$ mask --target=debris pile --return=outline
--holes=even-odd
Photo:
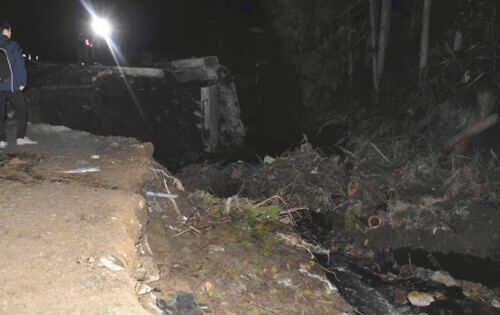
[[[325,229],[359,238],[372,249],[382,251],[388,248],[410,247],[421,248],[431,252],[453,252],[500,259],[497,228],[500,218],[496,210],[500,204],[500,182],[498,153],[490,149],[468,153],[444,156],[439,149],[439,144],[434,144],[424,136],[411,141],[403,136],[376,142],[376,137],[350,137],[337,144],[338,154],[327,156],[306,141],[299,147],[276,158],[266,157],[260,165],[249,165],[241,161],[226,166],[206,164],[184,168],[178,175],[189,189],[201,189],[222,197],[236,196],[259,200],[275,196],[282,211],[293,209],[306,209],[318,222],[313,222]]]
[[[338,292],[337,288],[324,274],[325,270],[312,253],[321,251],[320,246],[314,247],[295,236],[288,226],[278,222],[290,223],[293,218],[292,213],[306,210],[290,209],[288,213],[282,210],[285,202],[277,195],[258,202],[238,195],[222,199],[202,190],[191,190],[183,183],[158,164],[152,163],[150,169],[151,173],[143,188],[148,210],[148,222],[141,239],[136,246],[141,257],[141,272],[136,277],[142,284],[136,289],[144,306],[151,310],[177,313],[189,309],[191,313],[235,313],[248,312],[257,314],[261,312],[279,314],[300,312],[314,314],[318,313],[347,314],[351,309]],[[154,282],[146,281],[149,270],[159,270]]]
[[[440,268],[439,256],[454,253],[488,260],[494,264],[500,260],[499,234],[497,228],[500,223],[500,173],[499,148],[495,145],[457,146],[450,152],[443,150],[443,143],[448,137],[436,137],[431,128],[419,135],[381,136],[367,124],[357,132],[351,132],[336,143],[332,154],[328,155],[320,148],[314,148],[305,135],[302,144],[278,157],[265,156],[257,166],[241,161],[228,164],[213,164],[191,165],[182,169],[176,174],[191,193],[189,197],[194,204],[201,205],[187,221],[201,231],[210,226],[202,223],[212,221],[214,216],[220,221],[279,222],[284,224],[279,231],[273,231],[284,244],[303,249],[315,260],[326,260],[333,268],[324,270],[334,286],[340,284],[339,291],[349,302],[363,310],[362,301],[351,300],[349,290],[366,299],[373,291],[362,282],[383,283],[384,289],[374,289],[387,298],[378,302],[380,309],[414,310],[414,308],[452,307],[442,300],[471,298],[473,306],[492,307],[500,295],[498,290],[481,286],[472,275],[461,278]],[[392,252],[399,249],[428,252],[427,262],[413,261],[409,254],[405,260],[395,259]],[[463,310],[470,306],[458,301],[454,306]],[[357,281],[351,280],[359,274],[369,280]],[[361,269],[349,271],[353,263]]]

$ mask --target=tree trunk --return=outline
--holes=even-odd
[[[462,34],[460,31],[461,30],[457,30],[455,34],[454,44],[453,49],[454,53],[456,53],[462,50],[463,35]]]
[[[418,0],[414,0],[414,7],[412,11],[412,14],[410,28],[410,38],[414,38],[413,37],[415,33],[415,26],[417,17],[418,13],[417,15]]]
[[[353,55],[352,34],[351,13],[350,8],[347,13],[347,31],[346,29],[347,34],[346,35],[347,39],[348,67],[347,71],[348,75],[348,83],[350,88],[352,88],[353,82],[353,67],[354,69],[353,60]]]
[[[377,53],[376,55],[377,47],[378,36],[379,14],[379,0],[370,0],[370,21],[371,27],[370,44],[369,46],[371,51],[370,53],[372,58],[372,62],[373,82],[375,93],[378,94],[379,88],[379,82],[377,78]]]
[[[379,84],[382,77],[384,68],[385,60],[385,56],[389,35],[390,28],[391,10],[391,0],[382,0],[382,4],[380,20],[380,26],[378,46],[377,59],[378,63],[377,64],[377,80]]]
[[[431,0],[424,0],[422,19],[421,43],[420,56],[420,61],[419,68],[420,72],[419,75],[421,85],[426,84],[426,78],[428,58],[429,42],[430,17],[431,5]]]

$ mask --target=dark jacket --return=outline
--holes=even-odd
[[[12,69],[12,77],[6,82],[0,84],[0,91],[7,91],[11,90],[18,91],[20,86],[26,86],[27,82],[27,75],[23,57],[22,57],[18,43],[11,39],[5,48],[4,48],[7,53],[8,59]],[[0,33],[0,45],[4,43],[9,38],[6,36]]]

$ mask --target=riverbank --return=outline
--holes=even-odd
[[[79,313],[86,314],[146,314],[189,310],[191,314],[217,313],[238,314],[242,312],[256,314],[264,313],[281,314],[287,313],[352,314],[352,309],[328,280],[312,254],[292,232],[284,234],[289,228],[276,222],[261,222],[263,213],[251,211],[239,218],[234,209],[247,210],[254,207],[254,201],[235,198],[229,206],[220,207],[218,203],[222,200],[201,191],[185,191],[180,183],[152,158],[154,147],[149,143],[141,143],[134,138],[97,136],[65,127],[35,124],[29,126],[28,136],[39,143],[33,146],[16,146],[13,140],[15,125],[8,124],[9,146],[0,152],[0,201],[1,234],[0,280],[4,288],[0,296],[0,312],[7,314]],[[147,191],[168,192],[179,196],[176,200],[146,196]]]

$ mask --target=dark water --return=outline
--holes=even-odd
[[[388,281],[384,280],[356,264],[351,257],[346,257],[342,255],[332,255],[328,264],[327,257],[322,257],[321,261],[324,267],[334,267],[335,275],[327,273],[327,278],[337,286],[341,295],[353,306],[363,314],[416,314],[423,313],[431,315],[484,314],[499,314],[500,312],[487,303],[469,299],[463,295],[461,288],[457,287],[447,287],[442,284],[430,281],[425,281],[417,279],[399,280]],[[416,307],[409,304],[403,305],[394,302],[394,293],[397,288],[403,289],[407,292],[415,291],[424,292],[439,292],[446,298],[442,300],[437,299],[428,307]]]
[[[440,270],[444,270],[450,273],[455,279],[466,280],[482,284],[490,288],[500,288],[500,261],[494,262],[490,259],[482,259],[477,257],[458,254],[446,254],[436,253],[432,254],[421,250],[412,250],[405,248],[400,248],[392,251],[396,260],[400,265],[407,264],[410,256],[413,264],[427,269]]]

